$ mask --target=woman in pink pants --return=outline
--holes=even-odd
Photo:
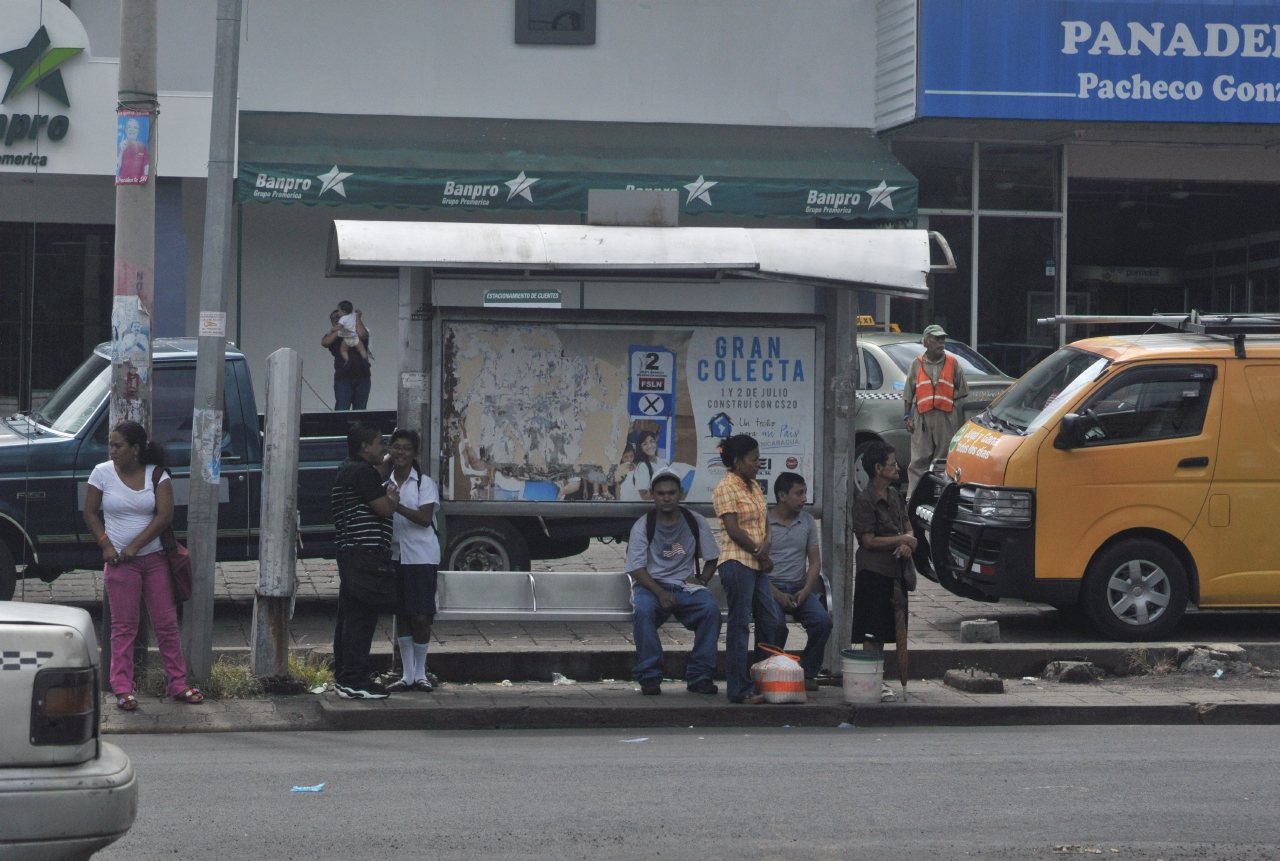
[[[146,431],[138,422],[124,421],[111,432],[108,443],[109,461],[96,466],[88,481],[83,520],[104,552],[104,586],[112,611],[110,638],[111,662],[110,683],[120,709],[135,710],[133,648],[139,625],[140,601],[144,596],[168,677],[167,692],[177,700],[194,704],[204,700],[199,689],[187,685],[185,664],[181,650],[175,598],[167,561],[158,539],[173,517],[173,486],[164,467],[164,447],[150,441]],[[159,467],[159,481],[153,481]],[[98,516],[100,508],[106,523]]]

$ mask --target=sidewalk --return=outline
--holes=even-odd
[[[970,695],[931,681],[910,681],[905,700],[868,706],[847,706],[838,687],[811,693],[807,704],[745,706],[728,704],[724,696],[689,695],[680,682],[664,684],[662,696],[646,697],[629,681],[590,684],[444,685],[432,694],[403,694],[379,701],[346,701],[331,693],[262,700],[225,700],[192,706],[144,697],[137,711],[125,714],[104,699],[103,733],[336,729],[342,730],[519,729],[616,728],[632,739],[640,729],[664,727],[836,727],[846,723],[854,727],[1084,724],[1280,724],[1280,681],[1273,679],[1228,679],[1147,676],[1082,685],[1009,680],[1004,694]]]

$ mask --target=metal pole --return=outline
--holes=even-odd
[[[231,268],[234,164],[237,106],[241,0],[218,0],[215,66],[204,234],[198,346],[193,414],[188,539],[194,569],[193,594],[183,621],[183,647],[191,677],[207,680],[212,667],[212,630],[217,549],[218,499],[223,416],[226,331],[225,299]]]
[[[1058,279],[1059,294],[1058,311],[1060,315],[1067,315],[1068,265],[1068,146],[1064,142],[1062,146],[1061,165],[1061,174],[1060,207],[1062,216],[1059,222]],[[1067,328],[1064,324],[1058,327],[1058,348],[1066,344]],[[1093,309],[1085,308],[1084,313],[1091,313]]]
[[[826,472],[823,527],[825,550],[825,566],[831,582],[832,593],[830,597],[833,634],[829,640],[824,665],[833,671],[841,666],[840,651],[849,646],[852,620],[852,601],[856,540],[848,529],[849,513],[857,492],[854,480],[855,422],[858,373],[856,337],[857,325],[857,295],[851,290],[828,289],[826,293],[828,344],[834,343],[828,355],[832,405],[827,422],[829,459],[825,463]]]
[[[973,349],[978,350],[979,280],[979,243],[980,239],[979,222],[979,172],[980,166],[979,143],[975,141],[972,146],[971,179],[971,238],[970,311],[969,342]]]
[[[265,393],[266,415],[261,506],[258,585],[255,596],[252,633],[252,672],[257,677],[283,677],[288,675],[289,623],[295,587],[297,520],[297,497],[300,435],[302,360],[295,350],[283,348],[268,356]]]
[[[155,175],[157,163],[158,115],[156,60],[157,13],[155,0],[123,0],[121,7],[121,37],[118,82],[118,127],[124,136],[117,145],[114,284],[112,314],[112,383],[110,401],[110,426],[132,419],[151,431],[151,344],[153,309],[155,234]]]

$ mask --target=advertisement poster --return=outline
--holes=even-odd
[[[815,418],[816,336],[814,329],[638,327],[599,325],[534,325],[458,322],[444,326],[443,448],[447,466],[441,486],[444,500],[603,501],[638,502],[648,500],[649,475],[668,466],[681,476],[687,502],[709,503],[715,486],[725,473],[717,451],[721,440],[734,433],[749,433],[761,443],[762,466],[759,478],[771,499],[773,478],[786,471],[803,474],[812,494],[817,435]]]
[[[151,118],[147,112],[123,110],[117,113],[117,148],[116,185],[139,185],[148,183],[150,169],[150,153],[149,149]]]

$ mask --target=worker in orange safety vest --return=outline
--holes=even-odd
[[[908,470],[909,481],[908,500],[921,476],[929,469],[932,460],[947,457],[950,440],[964,423],[963,402],[969,392],[963,369],[954,355],[945,350],[947,334],[940,325],[931,325],[925,328],[923,338],[924,354],[913,361],[906,376],[903,394],[905,425],[911,435],[911,457]]]

